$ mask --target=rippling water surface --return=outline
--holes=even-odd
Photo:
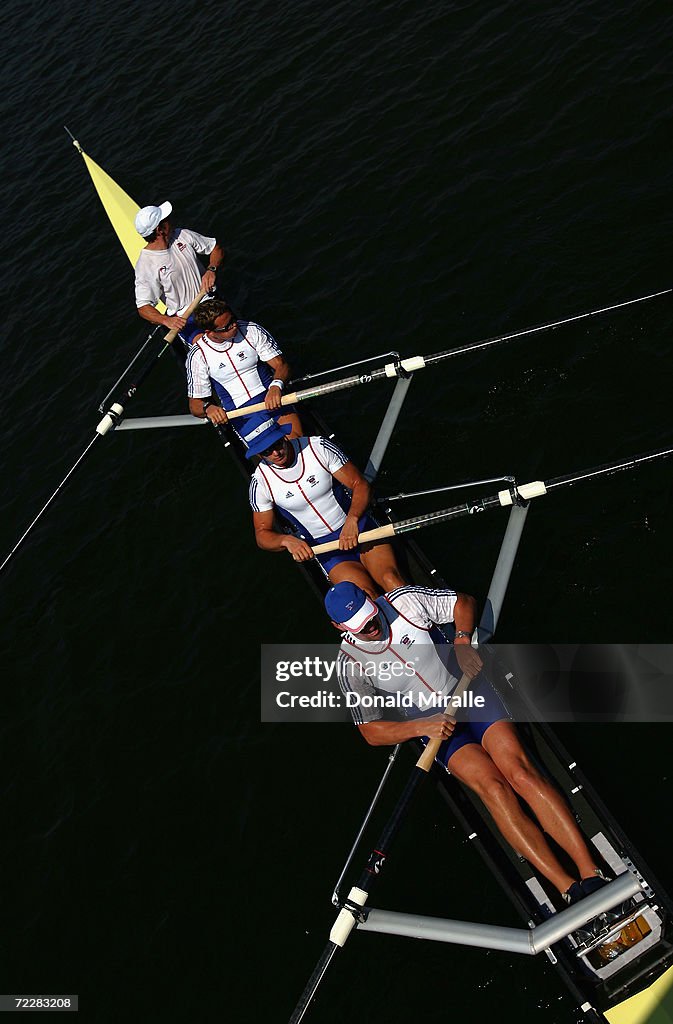
[[[226,241],[225,294],[278,337],[297,371],[315,370],[396,348],[405,355],[427,353],[667,288],[670,282],[671,108],[670,5],[553,4],[232,2],[217,6],[112,2],[34,7],[8,0],[3,19],[11,47],[1,70],[5,115],[1,184],[5,225],[1,545],[9,549],[93,435],[99,401],[145,335],[133,308],[132,275],[63,125],[141,205],[171,199],[180,222]],[[0,583],[5,698],[2,752],[2,991],[78,992],[87,1021],[285,1020],[322,946],[332,917],[330,889],[384,761],[350,729],[259,726],[258,643],[330,636],[318,604],[289,564],[254,549],[241,479],[211,436],[187,432],[121,434],[101,441]],[[547,478],[670,442],[670,297],[565,327],[416,376],[379,485],[387,493],[504,473]],[[501,624],[502,640],[670,641],[670,467],[663,464],[559,494],[532,509]],[[310,1019],[326,1023],[356,1012],[372,1020],[403,1021],[428,1003],[469,1021],[499,1015],[573,1024],[573,1007],[543,962],[521,964],[503,956],[360,935],[341,956]],[[431,793],[421,801],[380,891],[382,905],[515,924],[513,913]],[[670,801],[668,727],[579,728],[566,737],[662,875],[670,861],[652,809]],[[496,515],[428,531],[422,543],[451,583],[484,598],[503,523]],[[365,461],[387,398],[382,387],[325,400],[322,411],[357,463]],[[180,377],[167,358],[144,387],[135,414],[185,411]]]

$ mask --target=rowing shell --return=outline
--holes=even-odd
[[[643,880],[646,894],[638,903],[640,916],[650,925],[649,940],[644,937],[646,969],[640,968],[640,953],[595,968],[596,950],[570,950],[565,942],[555,945],[551,959],[576,1001],[584,1020],[614,1024],[644,1024],[661,1011],[673,991],[673,908],[669,898],[610,815],[578,767],[545,724],[537,722],[533,721],[522,728],[524,742],[569,800],[584,829],[616,874],[634,868]],[[546,920],[555,910],[552,899],[527,864],[518,858],[501,837],[475,797],[445,772],[438,774],[438,784],[453,813],[517,907],[525,922]],[[73,141],[85,163],[112,224],[132,264],[145,243],[132,225],[139,206]],[[420,583],[438,587],[445,585],[415,545],[405,542],[401,549],[411,578]],[[251,471],[240,449],[237,457],[242,470]],[[313,580],[318,590],[324,590],[327,582],[319,576]]]

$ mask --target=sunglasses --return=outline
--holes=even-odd
[[[276,452],[279,452],[283,450],[285,445],[285,438],[280,438],[264,449],[259,453],[263,458],[267,457]]]
[[[218,327],[214,327],[210,329],[213,333],[228,332],[233,326],[237,324],[237,318],[232,314],[231,318],[226,325]]]

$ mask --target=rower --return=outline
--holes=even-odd
[[[137,311],[142,318],[152,323],[179,330],[186,324],[184,313],[201,290],[214,294],[217,270],[224,261],[224,250],[217,240],[185,228],[173,228],[171,220],[172,206],[168,201],[158,206],[145,206],[135,216],[135,227],[146,243],[135,264],[135,291]],[[208,265],[205,273],[197,258],[200,255],[208,258]],[[160,301],[166,304],[166,314],[162,314],[155,307]]]
[[[332,583],[350,579],[374,598],[384,590],[404,585],[391,544],[381,541],[358,546],[358,533],[378,526],[366,512],[371,500],[371,487],[361,472],[332,440],[320,436],[288,438],[289,427],[278,424],[265,413],[252,415],[242,436],[248,447],[246,457],[260,456],[260,461],[251,478],[249,494],[257,545],[265,551],[288,551],[296,562],[306,562],[314,557],[311,545],[338,540],[338,550],[317,557]],[[296,529],[296,535],[280,533],[274,527],[274,509],[278,510]]]
[[[287,406],[280,415],[283,388],[290,376],[290,368],[274,338],[259,324],[239,319],[226,301],[214,299],[202,302],[188,320],[182,336],[190,346],[186,360],[187,388],[190,413],[199,418],[208,418],[216,425],[227,423],[227,411],[263,402],[267,409],[281,424],[290,426],[290,437],[294,438],[302,434],[301,422],[293,406]],[[238,432],[243,432],[250,417],[240,417],[234,422]],[[222,406],[213,401],[213,390]]]
[[[477,617],[474,597],[453,591],[406,585],[373,601],[358,587],[343,581],[329,590],[324,601],[329,618],[343,636],[337,663],[337,677],[359,731],[370,745],[394,745],[419,736],[443,740],[437,757],[450,773],[478,794],[507,843],[558,889],[564,903],[571,904],[597,890],[609,880],[599,868],[564,798],[536,768],[523,747],[505,706],[482,672],[482,660],[471,642]],[[473,680],[461,703],[469,708],[461,722],[433,709],[449,700],[446,713],[451,713],[450,696],[461,675]],[[578,872],[574,879],[551,850],[545,832],[566,852]],[[382,698],[400,694],[400,720],[383,713]],[[436,627],[440,623],[452,623],[456,628],[452,647]],[[533,822],[518,800],[523,799],[538,820]]]

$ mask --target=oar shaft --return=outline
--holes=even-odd
[[[671,293],[673,289],[667,289],[657,292],[548,323],[509,333],[424,356],[416,356],[388,363],[383,366],[359,375],[353,375],[322,385],[300,390],[283,396],[281,400],[281,407],[298,403],[383,379],[396,377],[405,375],[454,357],[487,349],[519,338],[554,329],[567,324],[580,321],[666,295]],[[264,401],[228,412],[228,418],[232,419],[267,410]]]
[[[436,757],[443,740],[440,738],[429,739],[423,751],[415,765],[424,771],[429,772]],[[460,698],[470,686],[471,680],[467,675],[463,674],[460,680],[452,692],[451,698]]]
[[[358,386],[386,376],[386,368],[380,368],[368,374],[354,375],[322,385],[318,385],[283,395],[281,402],[282,406],[294,404]],[[265,402],[255,403],[255,404],[228,411],[228,418],[233,419],[266,410]]]
[[[161,326],[157,324],[155,326],[131,360],[101,401],[99,407],[99,412],[104,412],[106,405],[117,389],[143,354],[151,342],[154,336]]]
[[[172,344],[178,333],[177,329],[173,329],[166,334],[163,347],[153,359],[147,364],[134,383],[127,391],[124,397],[124,404],[114,403],[98,424],[94,436],[60,483],[34,518],[11,550],[0,565],[0,573],[4,570],[47,510],[84,460],[97,440],[119,423],[124,414],[125,406],[135,395],[139,387],[149,375],[158,361]],[[187,317],[194,310],[206,293],[202,289],[186,312]]]
[[[330,940],[326,946],[310,977],[290,1019],[288,1024],[298,1024],[302,1021],[309,1006],[336,951],[341,947]]]
[[[547,494],[551,491],[570,486],[588,479],[611,475],[619,472],[637,468],[643,464],[673,455],[673,448],[668,448],[646,453],[623,460],[607,464],[587,470],[565,475],[552,479],[545,484]]]
[[[419,787],[429,773],[442,741],[441,739],[431,739],[418,760],[392,813],[370,852],[366,866],[357,884],[351,891],[332,928],[329,941],[309,980],[288,1024],[298,1024],[302,1020],[337,949],[343,946],[351,932],[357,927],[359,908],[365,905],[367,898],[383,869],[388,852],[402,825]],[[471,679],[464,673],[452,692],[451,697],[460,697],[470,687]]]
[[[151,373],[156,365],[170,348],[178,335],[180,330],[173,328],[163,338],[164,344],[152,359],[147,363],[134,382],[127,390],[121,401],[112,405],[99,423],[96,429],[98,434],[105,434],[119,423],[124,415],[126,406],[130,400],[134,398],[139,388]],[[189,316],[207,294],[202,288],[185,311],[185,317]]]
[[[358,534],[358,544],[387,538],[420,529],[426,526],[499,507],[507,507],[518,501],[525,502],[553,491],[587,480],[635,468],[646,463],[673,455],[673,448],[667,448],[581,471],[554,478],[548,481],[534,481],[501,491],[494,495],[433,512],[413,517]],[[314,554],[322,554],[339,549],[339,540],[316,545],[313,549]]]
[[[0,565],[0,573],[4,570],[14,556],[22,546],[25,541],[34,528],[76,471],[88,455],[91,449],[100,436],[97,432],[84,450],[34,518],[31,522]]]
[[[426,779],[440,741],[431,741],[417,762],[391,815],[371,850],[364,870],[356,886],[350,891],[349,898],[337,917],[330,933],[330,939],[313,971],[290,1019],[289,1024],[300,1024],[336,951],[344,945],[351,932],[357,927],[359,907],[364,907],[367,897],[381,873],[389,850],[399,831],[421,783]],[[470,681],[464,675],[453,693],[466,689]]]
[[[382,792],[401,747],[401,743],[397,743],[389,756],[387,765],[363,820],[360,826],[356,837],[334,888],[331,902],[337,907],[340,902],[339,893],[342,882],[351,864],[357,849]]]
[[[403,823],[420,784],[427,776],[427,769],[418,767],[418,762],[414,767],[402,793],[383,830],[379,835],[371,850],[365,867],[356,886],[359,890],[370,893],[383,868],[389,851]]]
[[[358,543],[362,544],[370,541],[383,539],[392,537],[396,534],[395,524],[388,524],[381,527],[365,531],[358,536]],[[321,554],[339,549],[339,540],[314,545],[313,549],[314,555]]]
[[[303,1018],[336,951],[343,946],[351,933],[357,926],[357,916],[360,907],[364,906],[367,896],[383,867],[389,847],[397,834],[420,783],[428,776],[426,772],[415,767],[393,812],[378,840],[370,853],[366,867],[357,886],[352,888],[345,905],[340,911],[330,932],[330,939],[305,988],[290,1019],[289,1024],[298,1024]]]
[[[425,366],[433,365],[446,359],[473,352],[481,351],[506,342],[534,334],[552,330],[571,323],[577,322],[619,309],[645,302],[671,293],[673,289],[669,288],[633,299],[600,308],[541,325],[497,336],[477,342],[464,345],[424,357]]]
[[[205,297],[206,297],[207,293],[204,289],[200,289],[196,296],[181,315],[186,319],[191,315]],[[164,342],[171,344],[179,334],[179,328],[173,328],[164,336]]]

